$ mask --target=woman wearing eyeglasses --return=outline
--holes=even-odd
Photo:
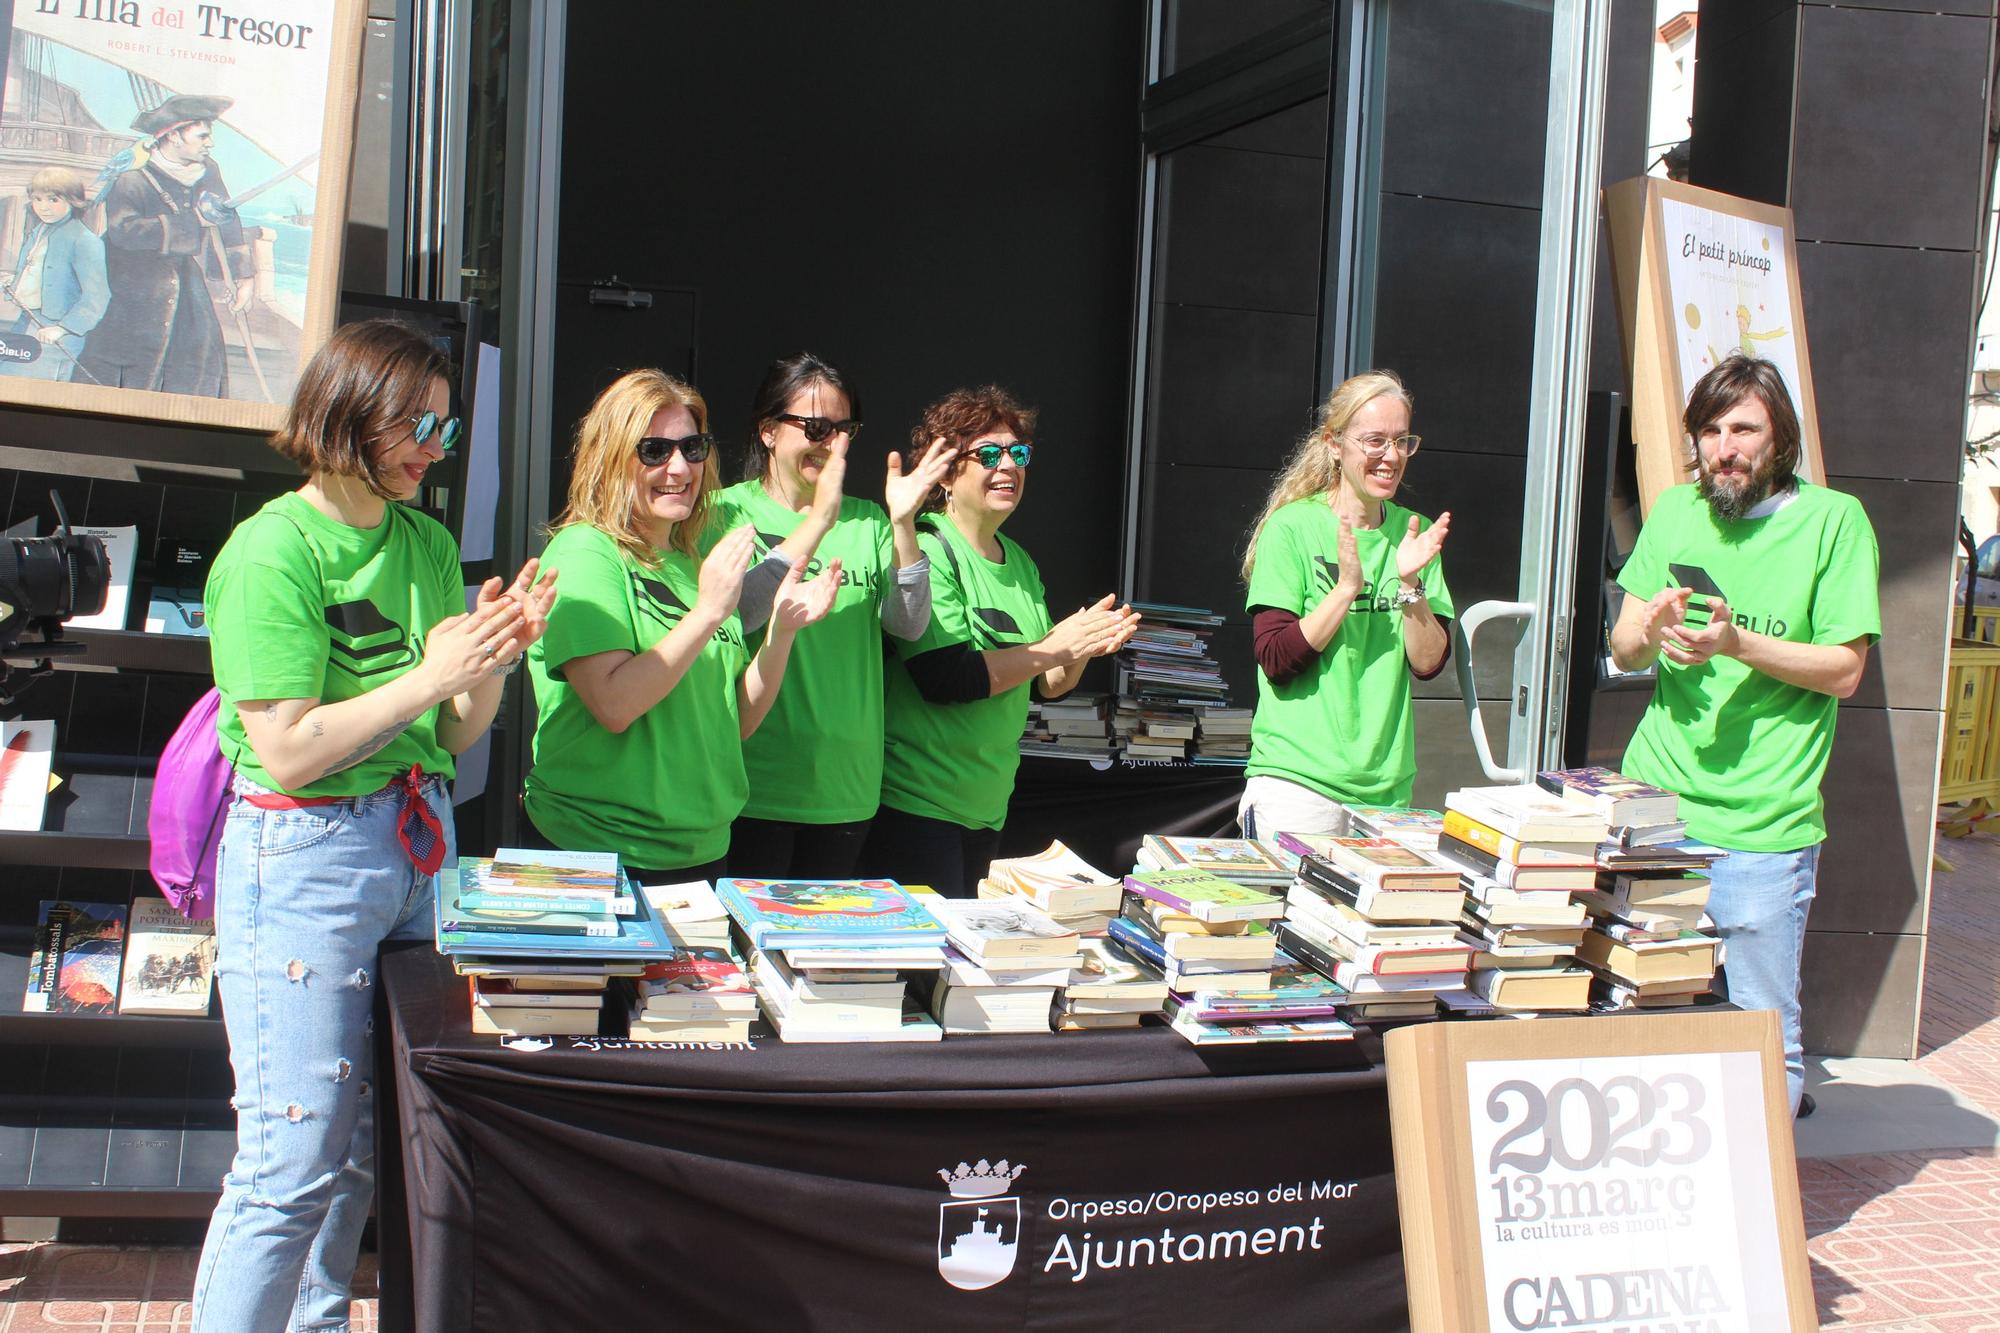
[[[529,657],[538,715],[523,803],[536,832],[561,849],[615,851],[641,882],[712,879],[723,873],[730,828],[747,795],[740,740],[756,730],[779,690],[797,630],[825,616],[841,574],[836,563],[813,583],[800,583],[801,561],[787,572],[768,605],[768,631],[753,655],[737,607],[755,539],[746,526],[727,533],[703,559],[697,553],[717,475],[705,401],[693,388],[656,369],[624,374],[601,394],[578,426],[568,502],[541,560],[561,573],[565,596],[550,614],[548,632]]]
[[[467,614],[457,545],[442,525],[406,505],[455,439],[443,356],[417,330],[387,320],[342,326],[305,367],[274,448],[310,473],[301,487],[270,502],[238,526],[218,555],[204,590],[219,708],[216,739],[235,770],[216,863],[217,974],[235,1079],[238,1141],[195,1276],[193,1327],[205,1333],[348,1324],[350,1281],[373,1188],[371,978],[383,940],[430,937],[435,878],[455,849],[448,782],[455,759],[487,730],[500,701],[504,675],[541,632],[554,588],[530,560],[509,589],[490,579]]]
[[[832,608],[822,625],[794,650],[784,689],[760,727],[742,746],[749,786],[748,802],[732,828],[730,873],[767,878],[844,878],[853,874],[880,797],[883,744],[883,633],[907,642],[921,634],[930,620],[930,582],[915,530],[916,515],[950,459],[940,444],[903,472],[899,453],[889,454],[883,505],[843,494],[848,449],[862,427],[858,397],[838,370],[808,352],[773,362],[754,400],[748,478],[716,495],[711,533],[748,524],[767,557],[746,580],[744,606],[757,606],[794,562],[806,560],[805,577],[814,580],[834,560],[842,566]]]
[[[913,449],[945,447],[950,462],[920,521],[920,543],[930,563],[931,622],[919,640],[895,643],[904,669],[886,672],[887,721],[882,800],[863,861],[869,873],[932,887],[945,896],[970,897],[996,851],[1015,779],[1031,681],[1044,698],[1057,698],[1075,688],[1089,659],[1114,653],[1130,639],[1139,617],[1107,596],[1052,625],[1037,567],[1024,549],[998,531],[1020,505],[1033,456],[1034,413],[997,385],[953,392],[930,406],[911,435]]]
[[[1239,816],[1246,836],[1340,830],[1339,803],[1407,806],[1415,773],[1410,677],[1433,678],[1447,659],[1452,608],[1439,555],[1449,529],[1449,512],[1432,522],[1393,501],[1420,438],[1410,433],[1411,399],[1397,376],[1374,370],[1341,383],[1277,481],[1255,526],[1243,564],[1260,673],[1250,761]]]

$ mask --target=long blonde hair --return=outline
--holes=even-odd
[[[637,442],[646,435],[653,417],[660,411],[682,406],[690,412],[700,433],[709,430],[706,402],[695,388],[658,369],[640,369],[623,374],[600,394],[577,427],[572,453],[572,470],[567,507],[550,528],[551,533],[573,524],[586,523],[610,535],[626,553],[647,566],[657,565],[659,555],[639,521],[633,456]],[[700,466],[696,500],[688,518],[675,525],[668,541],[673,549],[691,557],[698,555],[698,540],[707,521],[710,495],[720,481],[714,449]]]
[[[1354,415],[1371,401],[1386,396],[1400,400],[1406,408],[1413,408],[1413,399],[1397,375],[1390,371],[1377,369],[1358,374],[1339,384],[1322,407],[1315,427],[1301,439],[1273,486],[1251,532],[1240,572],[1246,583],[1253,573],[1258,537],[1273,513],[1286,504],[1335,489],[1340,479],[1337,451],[1330,446]]]

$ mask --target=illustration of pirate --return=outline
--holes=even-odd
[[[244,314],[254,293],[252,256],[219,169],[211,158],[214,123],[234,102],[219,96],[177,95],[136,117],[132,127],[148,138],[111,161],[99,178],[110,302],[103,319],[87,338],[78,363],[89,379],[104,385],[220,398],[230,396],[226,345],[207,279],[232,287],[228,310],[236,318],[251,356]]]

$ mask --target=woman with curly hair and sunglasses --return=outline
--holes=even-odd
[[[1035,414],[998,385],[952,392],[929,407],[911,434],[913,450],[948,449],[949,467],[927,501],[918,539],[929,561],[932,593],[930,625],[919,639],[895,644],[903,668],[886,672],[887,721],[882,801],[863,862],[868,872],[932,887],[945,896],[969,897],[995,854],[1013,788],[1031,682],[1049,699],[1075,689],[1089,660],[1116,652],[1131,638],[1139,616],[1109,595],[1053,625],[1038,570],[1024,549],[998,531],[1020,505],[1033,455]]]
[[[723,874],[731,826],[748,792],[740,741],[757,730],[778,693],[797,631],[827,615],[840,580],[837,562],[818,580],[802,584],[803,559],[792,564],[765,605],[766,617],[737,609],[755,540],[747,525],[726,533],[703,559],[697,552],[718,478],[705,402],[694,388],[656,369],[627,372],[601,393],[577,428],[568,501],[541,560],[561,573],[564,593],[529,659],[538,715],[522,803],[536,833],[560,849],[615,851],[641,883],[715,878]],[[766,630],[753,653],[747,637]]]
[[[923,634],[930,616],[930,575],[917,538],[915,518],[950,461],[949,447],[939,442],[903,472],[901,454],[889,453],[883,505],[843,494],[849,447],[862,428],[858,395],[838,369],[808,352],[773,362],[754,400],[748,477],[715,496],[712,533],[748,523],[766,557],[746,581],[744,606],[763,601],[792,563],[804,559],[807,579],[823,578],[831,561],[840,564],[833,606],[824,623],[793,652],[785,688],[760,727],[742,746],[749,785],[748,802],[733,828],[729,857],[731,873],[766,878],[842,878],[853,875],[880,796],[884,734],[883,696],[884,634],[905,642]]]
[[[238,1144],[210,1225],[194,1285],[192,1327],[205,1333],[348,1325],[349,1287],[374,1185],[372,978],[383,940],[430,938],[436,875],[454,859],[453,812],[446,786],[458,756],[489,728],[508,673],[542,631],[555,587],[530,560],[510,587],[489,579],[467,613],[457,544],[443,526],[408,505],[456,437],[444,357],[414,328],[385,320],[344,325],[306,364],[274,448],[310,474],[302,486],[271,501],[237,527],[217,557],[206,586],[221,752],[235,767],[216,865],[217,975],[235,1080]]]
[[[1337,832],[1345,825],[1339,804],[1407,806],[1415,775],[1411,678],[1431,679],[1446,663],[1452,607],[1440,556],[1451,523],[1448,511],[1432,522],[1395,501],[1420,438],[1410,433],[1412,399],[1396,375],[1378,370],[1351,377],[1335,389],[1275,484],[1252,531],[1243,566],[1258,665],[1258,701],[1239,817],[1245,836]]]

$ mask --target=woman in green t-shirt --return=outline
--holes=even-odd
[[[1344,827],[1339,804],[1408,805],[1415,773],[1410,678],[1429,679],[1442,669],[1448,652],[1451,606],[1439,555],[1450,526],[1448,512],[1432,523],[1394,501],[1420,437],[1410,434],[1411,399],[1397,376],[1373,370],[1341,383],[1277,480],[1253,531],[1243,565],[1258,662],[1258,700],[1239,818],[1246,836],[1268,837],[1280,832],[1335,832]]]
[[[502,677],[543,630],[553,585],[529,562],[509,589],[490,579],[467,614],[457,544],[442,525],[406,505],[457,438],[443,356],[416,330],[385,320],[343,326],[307,364],[274,447],[310,475],[239,525],[217,556],[204,593],[219,708],[218,744],[235,769],[218,855],[216,880],[217,976],[235,1078],[238,1146],[211,1223],[195,1282],[192,1327],[205,1333],[347,1324],[349,1283],[373,1189],[371,985],[382,940],[430,937],[436,872],[454,857],[452,810],[446,787],[457,756],[484,734],[500,702]]]
[[[883,747],[883,634],[908,642],[923,632],[929,621],[931,581],[916,535],[915,516],[950,462],[949,446],[938,440],[904,473],[899,453],[889,453],[883,505],[842,494],[849,445],[861,428],[859,399],[839,370],[807,352],[773,362],[753,403],[748,477],[714,496],[711,534],[748,523],[766,557],[746,578],[741,606],[755,609],[793,564],[804,559],[807,579],[836,559],[841,565],[832,610],[810,637],[794,648],[785,687],[756,733],[743,742],[748,801],[733,826],[728,859],[732,874],[769,878],[844,878],[853,874],[879,800]]]
[[[1129,640],[1139,618],[1109,595],[1052,626],[1038,570],[1026,551],[998,531],[1021,503],[1032,457],[1035,414],[998,386],[956,391],[931,405],[911,434],[913,450],[944,441],[952,459],[920,522],[920,545],[930,563],[931,621],[921,638],[894,643],[903,668],[886,671],[886,733],[882,801],[862,862],[866,872],[933,887],[946,896],[971,896],[996,851],[1014,781],[1031,680],[1044,698],[1057,698],[1075,688],[1089,659],[1114,653]]]
[[[722,875],[731,826],[747,795],[741,741],[756,730],[778,693],[797,630],[826,616],[841,577],[837,560],[813,582],[801,582],[803,559],[788,568],[768,605],[768,624],[749,607],[750,625],[736,611],[755,542],[747,524],[722,536],[703,560],[697,553],[718,476],[705,401],[692,387],[656,369],[625,373],[601,393],[578,427],[568,501],[541,560],[561,573],[564,595],[550,613],[548,632],[529,657],[538,714],[523,802],[529,819],[545,841],[569,850],[614,851],[641,882],[712,879]],[[754,654],[745,638],[766,630]]]

